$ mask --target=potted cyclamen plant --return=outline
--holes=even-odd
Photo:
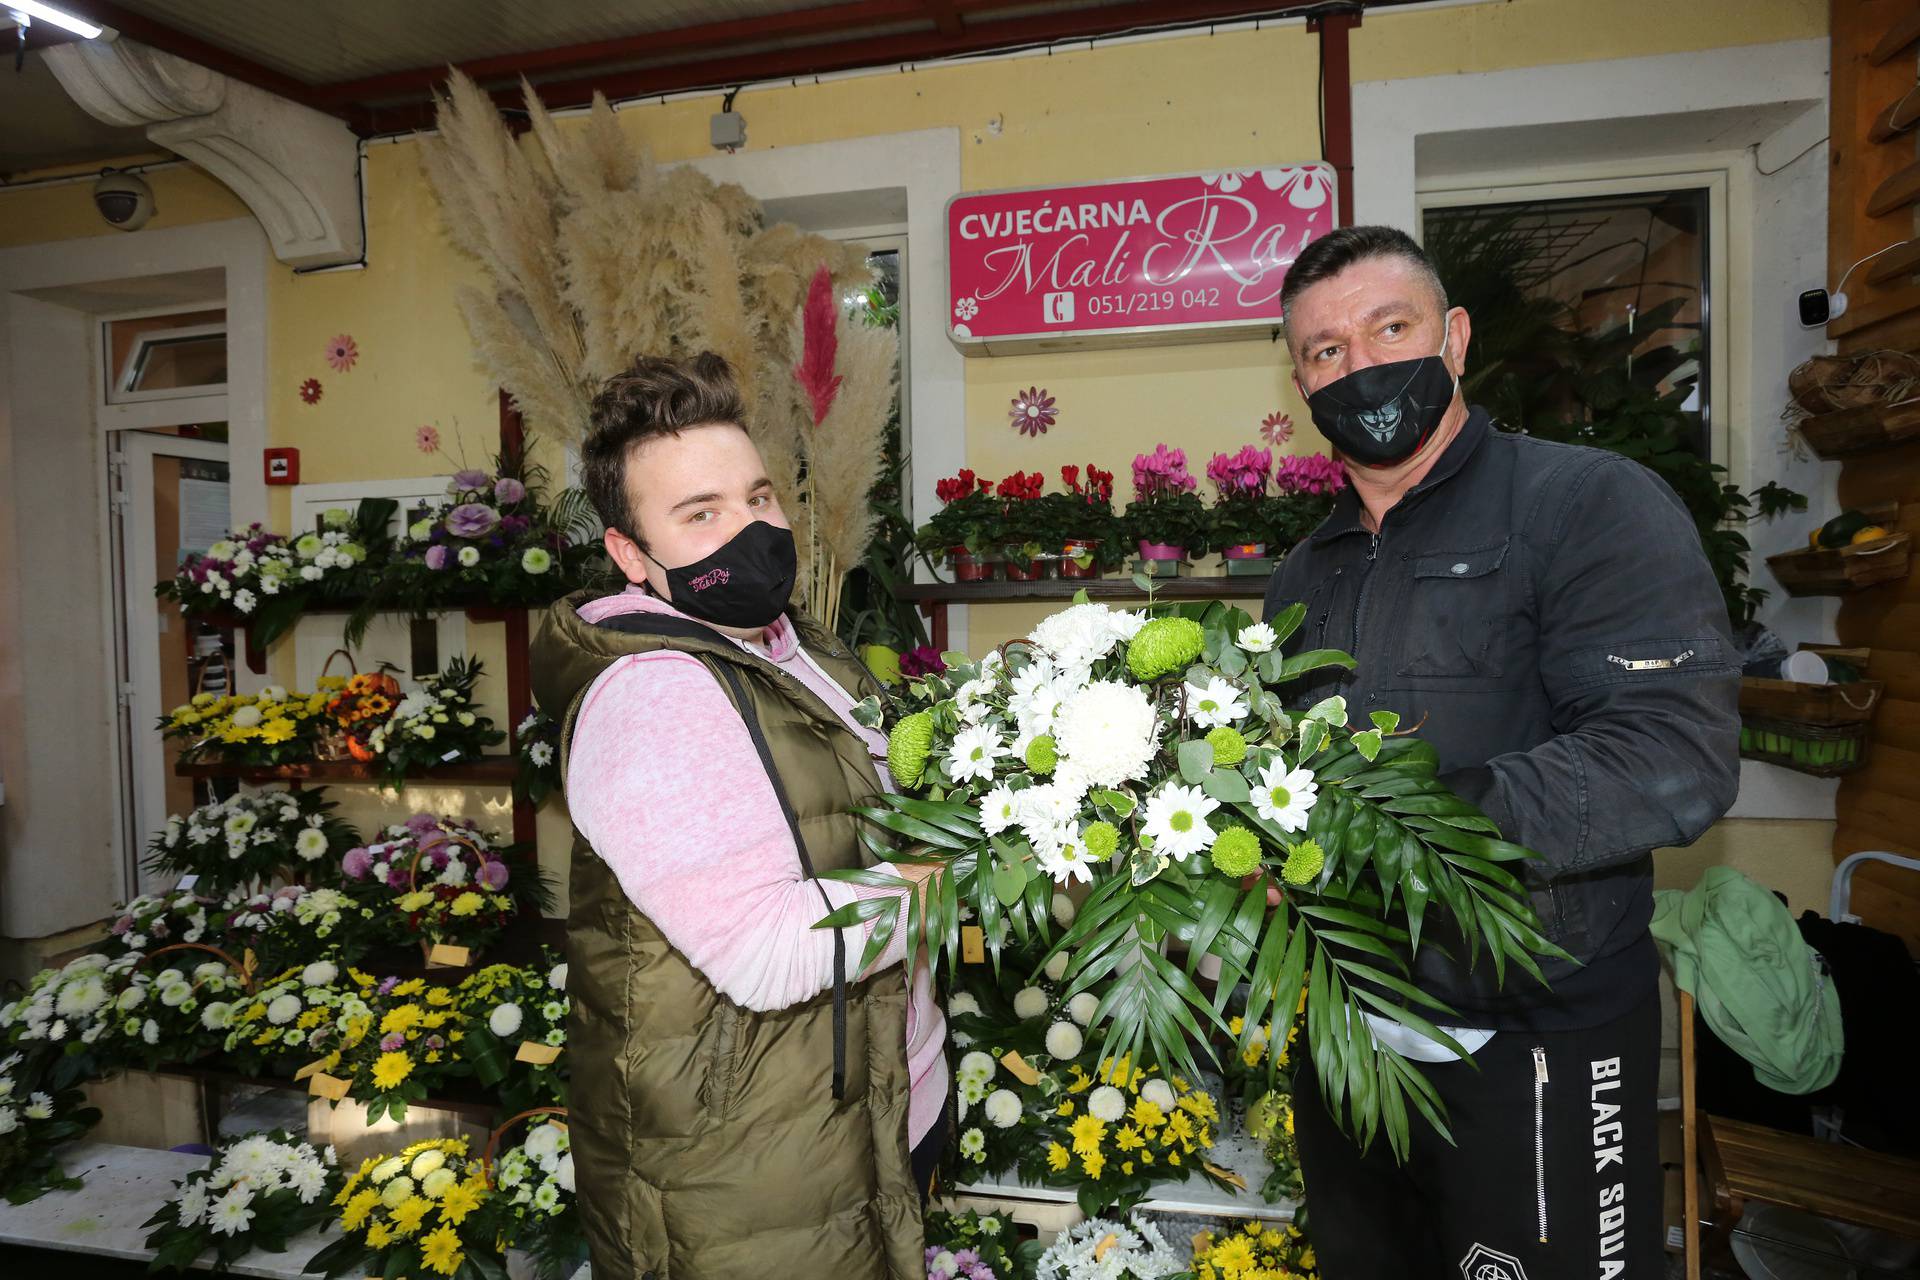
[[[1000,504],[996,527],[1005,562],[1005,576],[1010,581],[1035,581],[1047,576],[1060,557],[1058,552],[1049,549],[1063,545],[1058,504],[1043,495],[1044,477],[1041,472],[1025,473],[1017,471],[1000,481],[994,493]]]
[[[1348,484],[1344,470],[1338,462],[1325,454],[1283,456],[1275,468],[1272,485],[1274,493],[1262,503],[1269,549],[1275,555],[1283,554],[1318,527],[1331,512],[1335,496]]]
[[[1197,483],[1187,470],[1185,452],[1160,443],[1152,454],[1136,455],[1133,461],[1134,499],[1126,510],[1125,521],[1129,536],[1137,541],[1142,569],[1148,576],[1177,576],[1187,553],[1205,550],[1207,539],[1207,513],[1195,491]]]
[[[1270,573],[1272,566],[1266,543],[1268,522],[1264,506],[1273,461],[1271,450],[1245,446],[1235,454],[1214,454],[1206,470],[1219,495],[1211,513],[1211,545],[1224,556],[1228,576]]]
[[[1081,468],[1074,465],[1063,466],[1060,473],[1068,491],[1058,495],[1064,537],[1059,571],[1062,578],[1093,578],[1120,562],[1122,533],[1112,507],[1113,474],[1090,463],[1085,467],[1086,481],[1081,483]]]
[[[964,468],[956,476],[939,480],[934,488],[942,507],[914,534],[917,547],[933,561],[943,560],[952,567],[955,582],[973,582],[991,580],[995,558],[988,552],[986,542],[997,509],[992,495],[993,482]]]

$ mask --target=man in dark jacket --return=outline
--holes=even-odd
[[[1350,479],[1326,522],[1288,556],[1267,587],[1265,617],[1302,600],[1308,615],[1289,648],[1343,648],[1358,661],[1298,692],[1301,706],[1341,692],[1357,718],[1390,708],[1437,749],[1444,781],[1494,819],[1505,837],[1541,855],[1523,874],[1547,935],[1577,961],[1544,965],[1547,987],[1511,969],[1502,988],[1485,958],[1469,969],[1464,948],[1421,945],[1414,980],[1453,1012],[1438,1017],[1473,1061],[1383,1019],[1368,1018],[1374,1036],[1423,1065],[1446,1107],[1454,1145],[1417,1124],[1405,1167],[1379,1142],[1363,1152],[1330,1117],[1312,1070],[1298,1073],[1297,1127],[1317,1246],[1327,1280],[1518,1280],[1660,1274],[1662,1190],[1654,1124],[1659,1027],[1656,954],[1649,933],[1653,848],[1690,844],[1727,810],[1737,792],[1737,673],[1724,603],[1687,511],[1657,476],[1624,456],[1501,432],[1458,389],[1472,328],[1417,245],[1397,229],[1364,226],[1340,230],[1308,246],[1290,269],[1282,296],[1297,384]]]

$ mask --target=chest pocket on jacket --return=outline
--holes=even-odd
[[[1503,571],[1510,543],[1504,541],[1468,550],[1426,553],[1413,557],[1406,599],[1398,622],[1403,638],[1398,676],[1420,678],[1491,678],[1504,674],[1515,628],[1508,573]]]

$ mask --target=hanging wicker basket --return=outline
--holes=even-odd
[[[1814,356],[1794,368],[1789,375],[1789,391],[1796,405],[1809,415],[1821,415],[1905,399],[1920,390],[1920,356],[1894,350],[1876,350],[1849,356]]]

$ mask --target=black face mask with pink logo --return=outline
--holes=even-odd
[[[665,568],[672,605],[685,615],[711,623],[734,628],[757,628],[769,625],[781,615],[792,596],[797,576],[797,553],[792,531],[755,519],[709,556],[680,568]]]

